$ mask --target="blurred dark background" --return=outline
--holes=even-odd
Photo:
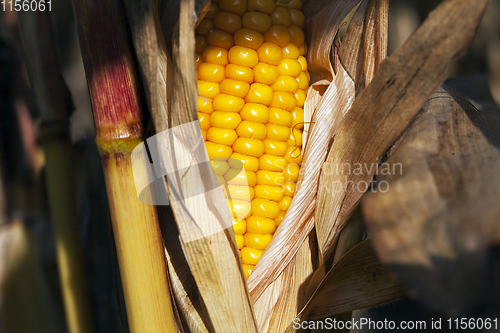
[[[0,12],[0,310],[0,333],[35,332],[66,332],[50,218],[44,181],[44,154],[40,144],[39,133],[40,121],[27,76],[17,15],[11,12]],[[95,132],[86,81],[77,38],[71,1],[53,0],[50,16],[57,45],[57,55],[63,77],[71,92],[74,108],[70,118],[70,133],[73,146],[73,158],[81,240],[84,251],[96,332],[109,333],[127,331],[113,242],[104,183],[99,156],[93,141]],[[495,110],[500,99],[500,1],[493,0],[490,4],[469,50],[463,57],[451,64],[448,73],[452,85],[478,103]],[[389,55],[393,52],[415,31],[431,10],[441,2],[436,0],[399,0],[390,2],[389,27]],[[355,312],[354,316],[397,320],[426,320],[440,314],[430,313],[409,298],[383,307]]]

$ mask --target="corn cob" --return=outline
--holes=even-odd
[[[303,31],[304,16],[300,10],[302,6],[301,0],[212,0],[210,9],[196,29],[196,64],[198,83],[198,116],[207,151],[217,176],[225,192],[229,207],[233,215],[233,226],[246,278],[249,276],[285,215],[293,196],[301,162],[301,143],[304,114],[303,108],[310,79],[305,58],[306,48]],[[241,161],[245,169],[239,168],[233,161]]]

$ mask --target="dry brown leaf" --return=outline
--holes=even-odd
[[[388,29],[388,14],[389,0],[369,0],[366,13],[364,35],[364,81],[366,87],[371,82],[380,64],[387,57]]]
[[[371,307],[389,302],[405,296],[405,292],[382,264],[378,260],[370,241],[368,240],[360,243],[345,254],[336,266],[329,271],[307,304],[297,316],[300,320],[319,319],[354,310]],[[290,324],[286,332],[293,332],[293,324]]]
[[[340,61],[355,83],[358,92],[364,88],[364,40],[363,42],[365,27],[365,22],[368,0],[362,0],[354,14],[349,24],[338,53],[339,55]]]
[[[336,135],[321,176],[315,220],[323,222],[317,225],[318,240],[324,257],[328,258],[333,252],[337,237],[360,200],[375,172],[375,168],[382,156],[402,133],[428,97],[443,79],[449,62],[464,52],[474,34],[488,1],[482,0],[473,3],[467,0],[450,0],[441,4],[403,46],[381,64],[371,84],[359,94],[339,129]]]
[[[326,1],[328,0],[316,0],[314,1],[308,1],[304,3],[303,12],[306,19],[305,27],[306,39],[308,47],[307,59],[308,63],[309,71],[311,75],[311,84],[324,79],[333,80],[334,72],[330,59],[331,55],[332,44],[344,19],[349,13],[361,0]]]
[[[385,193],[368,194],[363,201],[363,208],[369,229],[373,237],[375,247],[383,262],[395,271],[404,284],[416,291],[417,298],[427,307],[439,311],[446,311],[447,315],[456,316],[481,304],[488,293],[488,269],[495,269],[487,262],[491,245],[500,245],[500,209],[498,205],[500,194],[500,112],[480,112],[461,95],[437,89],[412,124],[397,150],[387,161],[389,169],[397,171],[386,176],[382,171],[377,177],[377,182],[386,182],[390,189]]]
[[[162,146],[152,147],[153,164],[159,163],[168,176],[167,190],[179,232],[182,249],[204,305],[203,307],[215,332],[258,332],[250,302],[238,253],[235,244],[230,214],[223,195],[209,163],[203,163],[208,157],[203,146],[198,143],[203,142],[197,119],[196,94],[196,81],[194,55],[194,24],[195,0],[180,2],[179,27],[173,35],[172,64],[168,67],[168,52],[161,58],[162,45],[160,41],[160,57],[158,58],[158,47],[157,34],[162,39],[157,17],[155,22],[151,5],[128,4],[132,31],[138,31],[134,37],[138,59],[145,83],[148,102],[153,111],[152,115],[157,132],[183,125],[183,129],[167,136],[170,142],[158,141]],[[197,300],[194,298],[181,303],[180,308],[187,322],[200,331],[204,331],[207,324],[197,307]],[[174,259],[180,260],[177,253],[170,253],[169,258],[169,268],[173,268],[172,283],[178,284],[182,277],[190,276],[187,271],[188,267],[181,268],[175,265]],[[182,293],[195,292],[194,286],[189,284],[178,290],[177,298],[181,297]],[[168,81],[177,83],[169,96],[169,103],[165,105]],[[191,317],[189,311],[190,307],[196,309]],[[151,95],[156,91],[160,93],[160,98]],[[190,170],[184,174],[179,171],[184,169]],[[196,9],[203,10],[205,5]]]

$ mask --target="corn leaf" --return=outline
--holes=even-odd
[[[358,204],[375,172],[375,167],[382,156],[398,138],[433,91],[443,80],[448,63],[463,52],[472,38],[488,2],[484,0],[472,3],[465,0],[449,0],[441,4],[403,46],[381,64],[371,84],[359,94],[339,129],[331,148],[321,176],[316,213],[316,221],[326,221],[316,226],[320,248],[324,257],[332,255],[339,233]]]
[[[385,193],[369,193],[363,201],[363,208],[376,250],[382,261],[392,269],[404,284],[414,290],[418,299],[427,307],[436,311],[446,311],[446,315],[455,316],[497,298],[491,290],[485,291],[498,276],[493,273],[499,266],[492,261],[492,247],[500,243],[500,210],[498,203],[500,192],[500,115],[499,111],[481,112],[459,93],[438,89],[426,103],[394,153],[388,158],[388,168],[394,167],[398,169],[389,175],[381,169],[376,181],[386,182],[390,189]]]
[[[377,258],[370,241],[368,240],[360,243],[345,254],[336,266],[331,269],[322,281],[307,304],[297,316],[300,320],[319,319],[359,309],[371,307],[393,301],[404,296],[405,292],[384,266]],[[293,324],[290,324],[286,332],[293,332]]]

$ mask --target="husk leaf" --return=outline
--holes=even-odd
[[[246,287],[232,228],[220,228],[232,225],[230,215],[221,189],[218,185],[211,167],[199,167],[200,157],[190,150],[203,140],[199,126],[189,125],[186,131],[174,133],[176,142],[166,147],[156,147],[162,156],[160,161],[169,173],[167,189],[180,237],[180,244],[198,290],[191,283],[178,290],[177,300],[183,295],[193,295],[193,299],[182,302],[180,308],[189,326],[201,331],[208,330],[218,332],[258,332]],[[169,96],[169,104],[157,107],[158,112],[151,112],[157,133],[184,124],[197,124],[196,91],[196,77],[194,65],[194,29],[196,17],[194,0],[187,0],[180,3],[179,26],[175,25],[175,32],[169,31],[173,38],[171,71],[159,67],[160,77],[167,76],[165,83],[152,72],[142,78],[150,85],[158,84],[157,91],[167,91],[168,82],[175,82],[175,88]],[[168,260],[174,285],[179,285],[184,277],[191,275],[181,267],[175,264],[175,260],[182,260],[177,253],[169,253]],[[147,70],[148,64],[155,63],[154,53],[140,52],[141,64]],[[196,298],[198,291],[209,321],[203,320]],[[183,170],[187,164],[192,172],[180,174],[178,170]],[[204,188],[204,195],[193,195],[200,191],[200,187]],[[160,32],[156,23],[155,33],[163,39]],[[155,100],[150,95],[149,104],[154,106]],[[204,157],[208,160],[207,152],[203,150]],[[213,328],[206,327],[209,322]],[[161,114],[166,109],[167,115]]]
[[[365,190],[358,191],[353,186],[362,182],[369,183],[374,174],[376,165],[382,156],[402,133],[428,97],[443,79],[448,63],[463,52],[473,36],[487,4],[486,0],[472,3],[464,0],[450,0],[441,4],[403,46],[381,64],[371,84],[359,94],[337,133],[326,162],[330,170],[322,172],[318,194],[318,202],[315,220],[325,222],[317,225],[318,242],[324,257],[329,257],[333,252],[337,237],[358,203]],[[351,168],[361,165],[363,169],[360,174],[342,170],[345,165]]]
[[[387,303],[405,296],[405,292],[384,266],[379,262],[369,239],[358,244],[344,255],[336,266],[329,271],[307,304],[296,317],[301,320],[326,318],[333,315]],[[290,324],[286,332],[293,332],[293,324]]]
[[[500,209],[497,203],[500,195],[500,112],[480,112],[460,93],[439,88],[430,98],[412,124],[396,151],[387,161],[389,168],[395,167],[402,171],[392,175],[378,174],[377,181],[388,181],[389,190],[385,193],[368,194],[363,200],[363,208],[375,248],[381,259],[400,278],[401,282],[416,292],[417,299],[426,307],[450,316],[457,316],[483,305],[491,308],[491,302],[499,297],[489,281],[498,281],[498,262],[493,259],[496,247],[500,244]]]

